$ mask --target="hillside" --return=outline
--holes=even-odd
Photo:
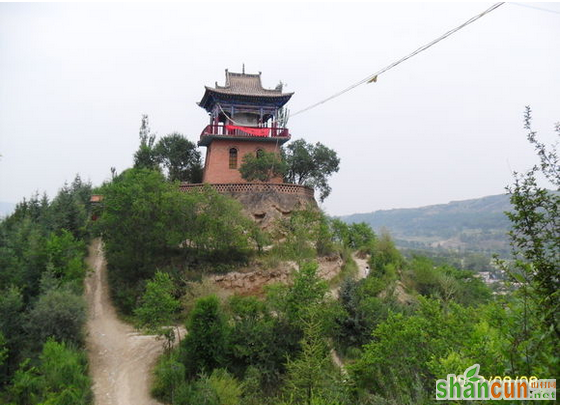
[[[508,252],[508,243],[506,235],[509,228],[509,222],[504,212],[511,209],[508,195],[504,194],[447,203],[416,208],[403,209],[381,210],[369,213],[354,214],[341,217],[346,223],[361,222],[366,222],[378,232],[383,228],[387,229],[395,239],[398,246],[402,247],[424,249],[452,249],[482,252]]]

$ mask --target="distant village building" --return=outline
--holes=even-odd
[[[210,123],[202,132],[198,145],[206,147],[206,155],[203,182],[208,183],[237,183],[244,182],[238,170],[245,154],[258,154],[262,151],[280,153],[280,146],[290,140],[289,130],[279,126],[278,117],[279,111],[290,99],[293,93],[283,93],[282,86],[272,89],[264,89],[261,82],[261,73],[257,74],[235,73],[226,70],[225,85],[220,86],[216,83],[214,88],[205,86],[205,92],[198,105],[206,110],[210,117]],[[278,176],[269,181],[275,183],[282,183],[283,179]]]

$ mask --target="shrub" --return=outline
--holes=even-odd
[[[48,337],[52,337],[58,341],[77,344],[81,344],[83,340],[83,335],[82,331],[86,318],[86,305],[82,297],[78,295],[66,288],[56,288],[48,291],[41,295],[38,300],[30,311],[28,316],[27,329],[30,335],[31,341],[39,343],[45,341]]]
[[[211,372],[216,368],[220,367],[225,363],[226,339],[228,331],[224,315],[221,310],[219,301],[216,296],[210,296],[197,300],[187,323],[187,329],[189,332],[182,344],[183,352],[183,362],[186,368],[187,375],[191,377],[202,372]]]

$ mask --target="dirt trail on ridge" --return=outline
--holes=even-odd
[[[363,279],[367,277],[370,271],[368,261],[368,257],[360,258],[355,251],[352,256],[353,260],[357,263],[358,270],[357,274],[355,278],[357,280]],[[341,369],[344,375],[347,375],[347,371],[344,367],[344,363],[337,352],[333,347],[330,351],[330,356],[334,364],[340,369]],[[340,289],[340,285],[331,289],[331,295],[335,298],[339,298]]]
[[[368,257],[363,258],[359,257],[356,252],[351,255],[353,259],[357,265],[358,271],[354,279],[359,280],[367,277],[369,272]],[[339,284],[330,289],[331,296],[335,298],[339,298],[340,289],[341,287]]]
[[[358,256],[356,252],[352,254],[352,256],[358,267],[358,272],[357,279],[361,279],[366,278],[369,272],[368,257],[364,257],[362,258]]]
[[[88,304],[87,341],[90,371],[93,381],[93,390],[95,398],[95,405],[161,405],[150,397],[150,390],[151,370],[157,358],[163,352],[163,343],[154,336],[140,334],[131,326],[121,321],[117,316],[109,296],[106,266],[101,239],[96,238],[89,247],[88,263],[92,271],[88,276],[85,282],[85,293]]]

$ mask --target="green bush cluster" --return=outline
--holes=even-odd
[[[37,195],[18,204],[13,214],[0,221],[0,402],[18,404],[88,404],[91,399],[90,385],[85,357],[82,347],[84,342],[83,328],[86,317],[86,306],[82,296],[82,287],[87,268],[84,262],[88,236],[88,205],[91,193],[91,185],[77,177],[72,183],[63,187],[51,202],[45,195],[40,199]]]
[[[214,191],[210,187],[200,192],[181,192],[177,183],[168,183],[160,172],[147,169],[129,169],[101,188],[100,192],[104,195],[104,208],[97,224],[97,231],[103,238],[112,290],[117,305],[127,314],[132,313],[144,288],[145,282],[153,276],[158,269],[177,273],[191,268],[220,267],[228,268],[237,263],[246,263],[253,253],[259,233],[254,223],[243,215],[239,203]]]
[[[215,395],[223,403],[260,403],[269,396],[279,398],[292,395],[293,391],[304,395],[307,385],[322,384],[323,372],[317,372],[313,380],[303,383],[302,378],[311,370],[306,359],[316,356],[319,364],[327,365],[325,372],[333,372],[329,361],[326,336],[334,322],[334,314],[328,303],[327,286],[317,275],[317,264],[309,262],[302,265],[291,286],[279,285],[271,287],[265,300],[249,297],[233,296],[224,303],[212,295],[197,300],[186,325],[189,333],[176,351],[162,357],[155,371],[154,395],[173,404],[196,403],[195,398],[215,403]],[[299,388],[286,393],[280,388],[292,384]],[[322,345],[320,351],[313,345]]]
[[[189,305],[188,335],[177,349],[167,351],[155,369],[154,395],[170,404],[221,403],[274,404],[394,404],[432,403],[433,380],[449,373],[462,371],[477,361],[487,374],[513,373],[521,369],[518,361],[514,361],[519,334],[510,332],[521,316],[520,302],[510,297],[493,297],[490,289],[472,272],[416,255],[404,257],[386,232],[377,236],[366,224],[346,224],[311,208],[281,219],[271,234],[259,230],[243,216],[237,203],[210,190],[200,193],[181,193],[159,173],[144,169],[133,169],[123,173],[103,188],[106,206],[99,224],[106,243],[112,284],[121,309],[135,314],[140,324],[166,329],[179,315],[178,299],[189,292],[181,281],[186,277],[197,278],[209,270],[215,272],[226,271],[254,260],[270,264],[292,259],[301,265],[290,286],[270,285],[264,299],[234,296],[223,302],[216,296],[204,296]],[[329,299],[328,284],[317,277],[317,268],[309,262],[317,257],[339,255],[343,259],[346,278],[335,280],[341,283],[338,300]],[[354,253],[368,258],[369,274],[364,280],[356,280],[356,265],[352,258]],[[345,372],[335,365],[331,355],[334,348],[349,365]]]
[[[235,380],[228,385],[242,403],[257,404],[330,404],[431,403],[433,384],[428,383],[447,370],[462,372],[472,361],[479,360],[489,373],[504,373],[504,322],[506,314],[500,306],[481,300],[467,307],[457,296],[447,301],[435,291],[419,289],[406,278],[429,271],[423,259],[407,262],[395,249],[389,238],[384,236],[385,242],[371,244],[370,253],[374,256],[390,258],[363,280],[346,279],[343,283],[338,301],[329,296],[327,283],[317,276],[317,263],[303,261],[291,285],[272,285],[264,298],[233,296],[224,302],[212,295],[197,300],[187,323],[188,334],[177,350],[163,357],[156,369],[154,392],[160,399],[175,404],[217,400],[217,395],[208,385],[208,380],[218,371],[226,381]],[[346,374],[334,363],[330,353],[333,348],[354,362]],[[446,269],[460,286],[464,283],[463,276]],[[396,292],[396,283],[410,299],[404,301]],[[429,269],[439,275],[444,270],[432,265]]]

